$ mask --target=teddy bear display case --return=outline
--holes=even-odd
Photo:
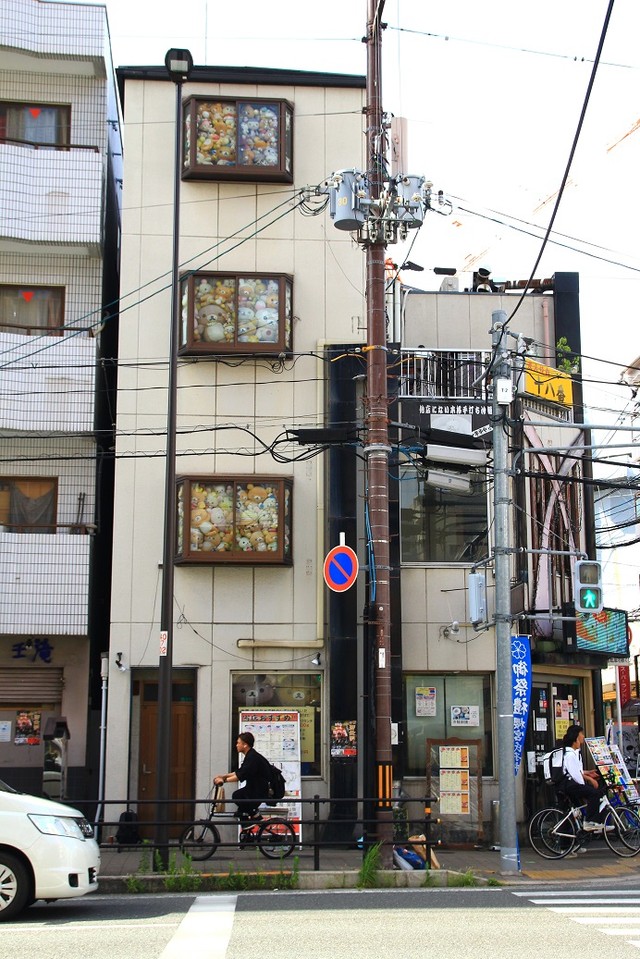
[[[183,105],[184,126],[183,135],[183,179],[201,179],[235,181],[275,182],[293,183],[293,105],[285,100],[239,99],[195,96],[187,99]]]
[[[192,356],[249,353],[278,355],[292,351],[292,329],[293,289],[291,276],[277,274],[237,274],[207,273],[192,274],[181,280],[181,312],[179,354]]]
[[[293,479],[269,476],[182,476],[177,479],[177,529],[176,562],[205,564],[292,565],[291,533]]]

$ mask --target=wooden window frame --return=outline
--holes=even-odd
[[[293,479],[289,477],[263,475],[193,474],[176,477],[176,564],[218,565],[291,566],[293,562],[292,541]],[[274,508],[277,512],[277,523],[272,522]],[[244,498],[240,496],[241,491],[248,495]],[[251,497],[251,490],[255,490],[255,496]],[[224,490],[213,490],[224,486]],[[270,501],[275,496],[275,504]]]
[[[211,96],[192,96],[183,101],[183,160],[182,179],[187,180],[198,180],[270,182],[293,183],[293,104],[283,99],[260,97],[253,98],[219,95]],[[231,107],[237,119],[243,109],[268,105],[276,108],[278,113],[278,163],[271,165],[239,163],[230,147],[225,147],[230,154],[229,160],[222,157],[220,162],[215,164],[201,162],[198,158],[199,139],[225,136],[224,129],[219,130],[212,126],[216,119],[211,121],[211,129],[204,133],[198,127],[198,105],[226,108]],[[200,154],[203,155],[202,140]]]
[[[261,354],[274,355],[292,353],[293,329],[293,279],[287,274],[236,272],[203,272],[189,274],[181,280],[181,312],[179,355],[194,356]],[[277,331],[273,327],[272,295],[277,295]],[[232,340],[221,340],[217,337],[230,335],[222,330],[235,324]],[[215,340],[211,341],[207,335],[207,328],[215,331]],[[262,293],[254,291],[258,282],[266,288]],[[206,295],[200,293],[204,283],[211,289]],[[222,297],[216,292],[216,285],[226,296]],[[207,326],[206,318],[209,311],[211,326]],[[247,312],[248,318],[242,319],[243,307]],[[243,291],[242,280],[246,281],[247,291]],[[233,284],[233,293],[225,293],[232,288],[227,281]]]

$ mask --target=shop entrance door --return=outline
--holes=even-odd
[[[564,683],[543,679],[534,680],[532,687],[529,723],[526,742],[526,803],[529,815],[553,800],[553,794],[544,783],[541,772],[542,757],[547,752],[560,745],[567,728],[573,724],[581,724],[581,692],[580,679],[566,681],[564,676]]]
[[[177,824],[170,827],[170,837],[177,837],[183,828],[180,824],[193,818],[194,776],[194,681],[186,678],[172,681],[172,708],[169,798],[178,800],[169,806],[168,820]],[[154,822],[157,817],[155,805],[149,802],[157,797],[157,732],[158,710],[158,682],[142,679],[140,683],[140,726],[138,772],[138,800],[144,800],[137,805],[142,837],[151,838],[154,831],[153,826],[144,827],[144,823]]]

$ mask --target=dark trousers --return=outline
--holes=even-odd
[[[261,796],[256,797],[250,787],[246,785],[232,793],[232,800],[237,804],[238,812],[238,816],[241,818],[251,817],[255,815],[259,807]]]
[[[563,791],[574,803],[582,805],[586,801],[587,805],[584,815],[585,819],[589,821],[595,822],[599,821],[599,801],[601,793],[599,789],[595,788],[588,784],[580,784],[574,781],[571,781],[567,783],[563,783]]]

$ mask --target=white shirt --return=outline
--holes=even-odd
[[[565,751],[563,763],[565,771],[573,780],[579,784],[585,784],[583,773],[583,763],[581,754],[579,749],[575,749],[569,746]]]

